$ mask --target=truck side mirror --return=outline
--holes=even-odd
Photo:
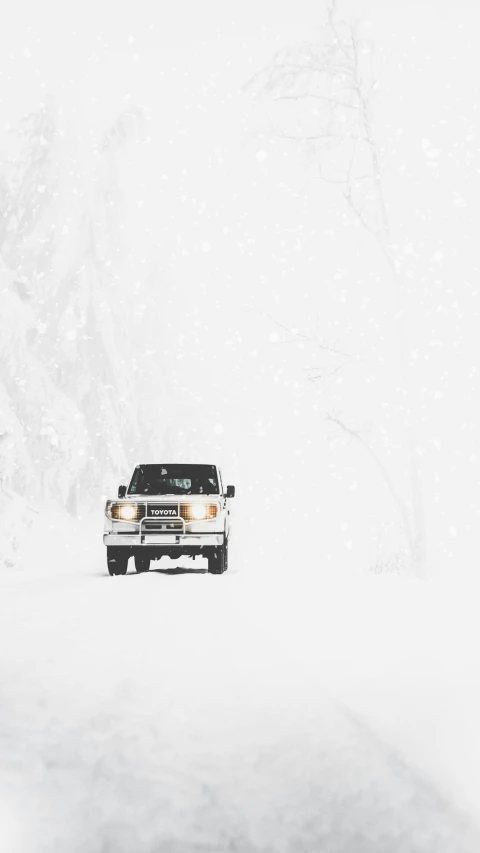
[[[120,498],[124,498],[126,495],[127,487],[124,485],[120,485],[118,489],[118,497]]]
[[[226,493],[226,497],[229,498],[233,498],[235,495],[235,486],[231,485],[228,485],[227,488]]]

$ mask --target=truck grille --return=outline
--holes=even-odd
[[[142,524],[142,528],[143,532],[183,532],[183,525],[182,521],[167,521],[160,519],[145,519]]]
[[[217,503],[182,503],[179,505],[174,503],[175,515],[171,516],[160,516],[157,521],[173,521],[177,518],[182,518],[186,523],[195,522],[201,522],[207,520],[211,520],[217,517],[219,508]],[[131,504],[113,503],[110,510],[112,520],[121,521],[127,523],[138,523],[147,516],[147,503],[132,503]],[[195,511],[195,507],[205,507],[205,513],[202,517],[198,517]],[[156,504],[149,504],[149,510],[148,512],[149,520],[152,515],[150,508],[155,508]],[[157,506],[167,506],[167,504],[157,504]],[[125,510],[128,510],[128,518],[125,514]]]

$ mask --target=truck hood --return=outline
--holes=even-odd
[[[224,496],[217,494],[189,494],[185,495],[134,495],[130,496],[128,495],[124,498],[120,498],[112,499],[116,502],[123,501],[129,503],[134,503],[138,502],[145,503],[149,502],[176,503],[195,502],[216,501],[221,500]]]

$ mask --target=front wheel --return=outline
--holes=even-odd
[[[208,557],[208,572],[214,574],[223,574],[228,568],[228,538],[223,545],[212,549]]]
[[[124,575],[127,573],[129,554],[125,548],[107,546],[107,565],[110,576],[120,575]]]
[[[137,573],[141,573],[149,571],[150,565],[150,558],[140,554],[136,554],[134,558],[135,562],[135,568]]]

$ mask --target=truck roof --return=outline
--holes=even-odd
[[[215,464],[209,463],[202,463],[184,462],[178,461],[176,462],[154,462],[140,463],[135,466],[137,468],[151,466],[174,467],[180,465],[184,465],[190,467],[210,467],[215,468],[219,467]]]

